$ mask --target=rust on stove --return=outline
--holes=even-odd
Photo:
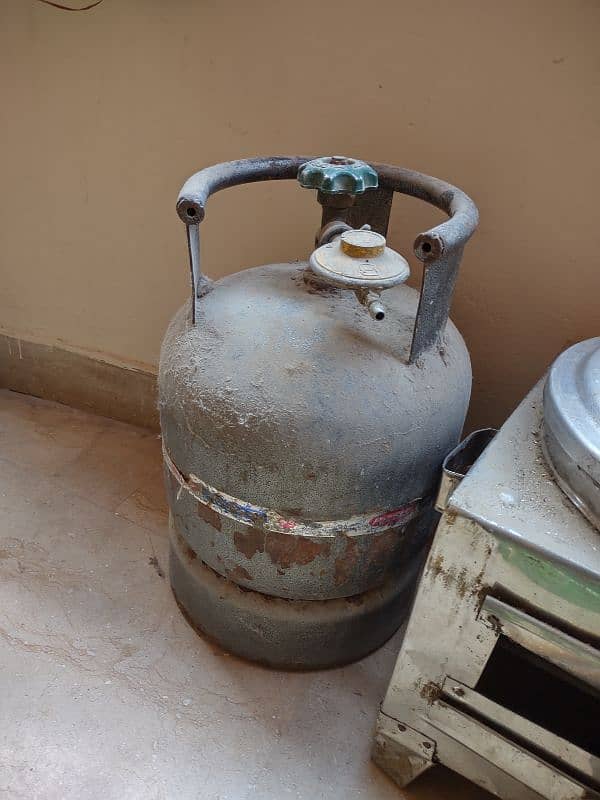
[[[357,567],[359,552],[358,544],[355,538],[346,537],[346,545],[344,553],[335,560],[334,571],[335,585],[340,586],[347,582],[353,575]]]
[[[433,682],[428,682],[419,688],[419,695],[423,698],[431,705],[437,700],[438,700],[442,693],[442,688]]]
[[[467,568],[445,563],[442,553],[437,553],[430,558],[426,570],[431,576],[433,580],[441,579],[445,589],[455,591],[460,600],[474,598],[478,603],[482,603],[488,590],[488,586],[484,582],[484,578],[488,556],[486,558],[486,563],[477,575],[472,576]]]
[[[450,527],[450,526],[454,525],[456,521],[457,515],[455,512],[450,511],[446,511],[444,514],[444,520],[446,525]]]
[[[247,559],[251,559],[257,552],[264,552],[265,542],[265,532],[255,527],[249,527],[242,531],[235,531],[234,536],[234,544],[237,550],[244,555]]]
[[[431,559],[428,565],[428,569],[431,573],[434,579],[438,577],[444,570],[444,559],[442,553],[436,553]]]
[[[456,577],[456,583],[457,593],[462,600],[470,590],[469,584],[467,580],[468,575],[468,571],[465,567],[461,568]]]
[[[293,565],[305,566],[313,561],[320,555],[329,556],[331,546],[328,541],[318,542],[307,537],[273,532],[268,532],[265,541],[265,550],[274,564],[283,569],[288,569]]]
[[[197,515],[218,531],[221,531],[221,516],[209,506],[199,501],[197,502]]]

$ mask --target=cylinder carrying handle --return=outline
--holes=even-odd
[[[206,202],[211,195],[223,189],[247,183],[269,180],[296,179],[299,167],[310,159],[301,157],[272,157],[264,158],[245,159],[217,164],[201,170],[190,177],[184,184],[179,194],[176,207],[179,216],[186,225],[192,288],[192,322],[196,323],[197,313],[197,301],[207,290],[211,281],[201,272],[201,261],[199,225],[204,219]]]
[[[478,211],[472,200],[461,190],[439,179],[399,167],[371,162],[371,166],[378,172],[380,190],[405,194],[427,202],[448,214],[450,219],[417,236],[414,245],[414,253],[424,264],[423,278],[410,355],[411,362],[440,341],[448,318],[452,295],[464,247],[478,225]],[[311,159],[297,156],[244,159],[215,165],[193,174],[182,187],[177,202],[177,212],[186,226],[193,288],[192,317],[195,322],[197,300],[206,290],[209,280],[201,273],[199,225],[204,218],[206,201],[214,193],[228,187],[265,180],[295,179],[301,166]]]

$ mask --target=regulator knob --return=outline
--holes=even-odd
[[[315,189],[326,194],[344,194],[357,195],[378,187],[378,174],[370,165],[362,161],[342,156],[331,156],[316,159],[305,163],[298,171],[298,181],[303,188]]]

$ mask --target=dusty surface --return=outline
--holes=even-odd
[[[168,587],[166,522],[158,439],[147,431],[26,396],[0,391],[0,703],[2,718],[0,745],[0,798],[103,800],[158,799],[249,800],[253,798],[334,798],[474,800],[488,796],[442,768],[433,769],[403,794],[368,760],[377,707],[387,685],[399,645],[397,637],[372,656],[351,667],[308,675],[268,671],[230,657],[198,637],[180,615]]]
[[[167,451],[180,473],[197,477],[231,496],[274,510],[285,517],[307,521],[341,520],[359,514],[389,512],[431,493],[441,461],[457,443],[469,401],[471,378],[469,355],[455,325],[449,322],[443,339],[444,357],[434,347],[413,364],[407,364],[419,294],[403,285],[385,291],[386,319],[376,324],[349,290],[333,297],[306,291],[303,263],[259,266],[219,280],[197,305],[203,323],[192,327],[187,303],[174,316],[163,340],[158,379],[161,422]]]
[[[560,489],[544,456],[541,440],[543,379],[532,389],[523,403],[515,411],[502,429],[502,435],[493,440],[469,474],[470,480],[461,484],[452,496],[450,503],[452,510],[471,518],[511,542],[550,560],[564,564],[594,581],[600,573],[600,538],[596,529]]]

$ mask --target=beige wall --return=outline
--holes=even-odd
[[[248,155],[278,153],[341,153],[404,165],[453,181],[472,195],[481,209],[481,228],[467,251],[452,312],[471,349],[475,371],[474,422],[499,423],[557,352],[573,341],[599,333],[599,249],[600,4],[594,0],[481,1],[377,0],[373,3],[269,0],[106,0],[93,12],[65,13],[30,0],[0,0],[0,50],[2,93],[0,318],[7,333],[103,355],[118,362],[156,364],[163,328],[188,291],[184,231],[174,212],[174,200],[184,178],[203,165]],[[311,193],[277,183],[229,191],[211,199],[205,224],[205,264],[212,277],[265,261],[303,257],[309,249],[319,213]],[[415,234],[438,218],[438,214],[408,199],[397,201],[390,243],[408,255]]]

